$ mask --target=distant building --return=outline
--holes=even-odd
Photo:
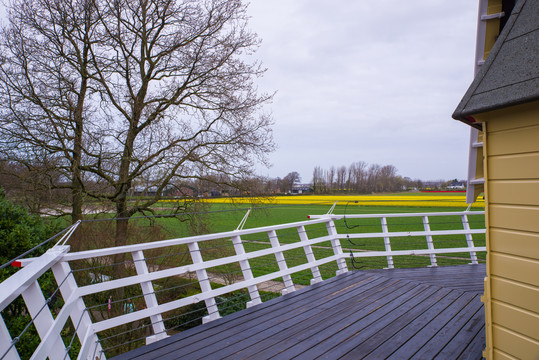
[[[445,188],[448,190],[465,190],[466,188],[466,183],[463,181],[453,181]]]
[[[437,180],[435,181],[424,181],[422,184],[422,190],[439,190],[444,182],[443,180]]]
[[[135,185],[131,190],[131,196],[140,197],[152,197],[158,195],[159,190],[159,186],[151,186]],[[178,192],[173,185],[168,185],[163,189],[159,195],[164,196],[177,196]]]
[[[292,188],[291,193],[296,194],[312,193],[313,191],[313,187],[312,189],[311,184],[293,184]]]

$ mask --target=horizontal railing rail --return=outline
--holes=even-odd
[[[484,216],[485,211],[464,211],[462,212],[407,213],[389,214],[360,214],[338,215],[334,214],[316,215],[310,215],[309,218],[319,220],[323,219],[342,220],[366,220],[379,219],[381,231],[377,232],[345,233],[339,234],[339,239],[372,239],[383,238],[385,251],[370,250],[359,252],[350,249],[349,255],[352,263],[361,258],[381,257],[386,256],[388,269],[394,268],[394,256],[416,256],[429,255],[430,261],[430,266],[437,266],[436,254],[448,254],[469,253],[471,264],[478,264],[477,252],[486,252],[486,246],[475,246],[473,236],[487,233],[482,220],[481,227],[473,230],[470,226],[469,216]],[[423,226],[423,230],[403,231],[388,231],[388,219],[411,219],[420,218],[420,223],[414,224]],[[391,239],[405,238],[413,238],[424,237],[426,241],[424,244],[428,249],[418,249],[396,250],[392,249]],[[434,237],[449,236],[464,235],[466,240],[466,247],[455,246],[443,248],[434,246]],[[459,224],[463,229],[437,230],[432,230],[431,225],[440,225],[440,223],[431,223],[431,218],[441,218],[444,217],[458,217],[459,221],[453,221],[451,225]],[[441,225],[449,225],[442,222]]]
[[[321,220],[329,218],[336,220],[345,219],[343,218],[352,219],[367,219],[371,218],[378,219],[383,217],[388,218],[400,218],[421,217],[425,216],[432,217],[452,216],[473,215],[484,215],[486,211],[471,211],[462,211],[456,212],[452,211],[448,212],[436,212],[414,213],[399,213],[377,214],[332,214],[312,215],[308,215],[308,219],[321,219]]]
[[[306,221],[255,228],[92,250],[70,252],[67,238],[40,257],[21,261],[23,268],[0,285],[0,310],[4,310],[21,295],[41,340],[31,359],[68,359],[75,343],[79,344],[77,359],[103,359],[130,347],[125,344],[140,345],[168,337],[175,329],[168,324],[190,314],[190,307],[202,303],[206,314],[201,317],[203,323],[221,318],[223,297],[241,291],[246,307],[261,304],[263,288],[278,285],[282,294],[293,292],[300,286],[312,284],[332,276],[348,271],[348,261],[355,265],[364,259],[379,257],[384,259],[384,267],[394,268],[394,257],[419,256],[428,257],[430,266],[438,266],[436,255],[468,253],[472,264],[480,262],[477,253],[486,251],[485,246],[475,246],[473,236],[483,236],[485,228],[471,228],[468,218],[485,212],[464,212],[364,215],[315,215]],[[47,300],[40,290],[38,280],[49,268],[59,286],[53,295],[60,295],[65,300],[62,307],[53,312],[50,295]],[[20,335],[12,335],[0,317],[0,359],[19,359],[16,347]],[[233,265],[237,276],[233,281],[223,281],[219,271]],[[188,255],[179,263],[169,264],[161,261],[167,256],[178,256],[182,254]],[[148,256],[148,252],[172,249],[177,252]],[[393,223],[399,219],[419,218],[413,223]],[[67,326],[72,328],[71,338],[61,338]],[[164,280],[177,280],[182,284],[166,287]],[[452,219],[435,223],[431,218],[442,218]],[[115,266],[122,270],[115,274],[110,268]],[[218,241],[218,246],[200,247]],[[356,245],[353,240],[371,241]],[[367,224],[349,222],[368,220]],[[299,276],[308,276],[305,281],[299,280]],[[407,226],[413,226],[410,232],[403,228]],[[124,260],[114,263],[117,256]],[[444,237],[451,237],[451,241],[444,241]],[[450,229],[439,229],[447,224]]]

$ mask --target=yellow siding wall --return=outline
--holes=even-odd
[[[499,17],[494,19],[491,19],[486,22],[485,44],[484,51],[484,55],[483,59],[486,60],[490,51],[494,44],[499,34],[500,21]],[[489,0],[487,8],[487,14],[494,14],[502,12],[502,0]]]
[[[486,293],[487,331],[487,356],[496,359],[539,359],[539,102],[535,102],[481,115],[477,118],[486,123],[485,160],[488,239],[487,243],[488,253]]]

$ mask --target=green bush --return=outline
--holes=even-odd
[[[3,264],[28,250],[42,242],[54,233],[56,229],[52,226],[46,224],[38,217],[30,215],[26,210],[12,203],[6,199],[2,189],[0,189],[0,249],[3,249],[0,253],[0,264]],[[4,271],[0,272],[0,280],[3,281],[14,272],[3,268]],[[45,248],[35,250],[37,251],[30,256],[38,256],[45,252]]]
[[[32,216],[24,209],[8,201],[0,187],[0,265],[7,262],[44,241],[56,231],[55,227],[46,224],[38,217]],[[2,316],[13,338],[19,336],[31,319],[26,310],[23,300],[20,296],[2,311]],[[29,358],[40,341],[34,326],[30,326],[20,339],[16,346],[22,360]],[[53,293],[57,286],[49,270],[39,280],[45,296]],[[14,274],[19,269],[9,266],[0,270],[0,282]],[[43,246],[28,256],[39,256],[45,252],[47,247]]]

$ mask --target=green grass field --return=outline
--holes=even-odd
[[[195,214],[176,217],[138,218],[131,219],[130,242],[135,243],[186,237],[199,234],[215,233],[235,230],[249,208],[245,204],[231,204],[216,203],[203,205]],[[332,204],[290,205],[271,205],[264,204],[253,207],[243,229],[309,220],[307,215],[318,215],[327,213]],[[336,205],[333,214],[372,214],[453,212],[465,210],[453,207],[365,206]],[[84,235],[83,248],[76,249],[103,247],[114,237],[114,222],[102,221],[84,223],[80,230]],[[159,267],[176,265],[190,262],[190,256],[186,246],[175,246],[165,250],[144,252],[147,258],[152,258],[149,263]],[[354,233],[382,233],[380,219],[349,219],[345,222],[341,220],[335,222],[339,234]],[[199,243],[204,261],[222,257],[235,255],[235,250],[229,238]],[[345,253],[361,251],[384,250],[383,238],[371,238],[369,239],[341,239],[341,245]],[[424,231],[424,226],[420,217],[411,218],[388,218],[389,231],[395,232]],[[274,254],[249,260],[254,275],[258,276],[280,270]],[[427,249],[426,237],[407,236],[391,239],[392,250]],[[267,233],[263,233],[241,236],[246,252],[250,252],[270,248],[271,244]],[[431,217],[430,224],[432,230],[451,229],[463,229],[460,216]],[[433,240],[435,248],[458,247],[467,247],[465,235],[453,235],[451,236],[436,236]],[[387,266],[386,257],[356,259],[353,263],[347,259],[349,269],[383,268]],[[428,256],[400,256],[394,258],[395,267],[415,267],[428,266],[430,261]],[[303,247],[283,252],[288,268],[308,262]],[[468,253],[437,256],[438,265],[462,264],[470,262]],[[231,280],[241,275],[238,263],[208,270]],[[280,244],[294,243],[299,241],[299,235],[295,228],[276,231]],[[330,242],[324,242],[312,247],[315,258],[320,259],[333,255]],[[327,235],[327,230],[324,224],[306,225],[306,233],[310,239]],[[484,215],[474,215],[469,217],[470,228],[484,228]],[[332,263],[320,268],[324,278],[332,277],[337,269],[336,264]],[[310,270],[294,275],[305,278],[296,281],[307,285],[311,277]],[[483,234],[473,236],[476,246],[485,246],[485,238]],[[160,206],[155,210],[161,214],[167,214],[167,207]],[[485,259],[485,253],[478,254],[480,259]]]
[[[244,226],[245,229],[308,220],[308,215],[316,215],[325,214],[330,209],[329,205],[254,206]],[[211,204],[206,206],[207,211],[194,217],[203,225],[197,228],[200,233],[213,233],[235,230],[249,208],[242,204]],[[460,211],[464,209],[432,207],[362,206],[354,206],[336,205],[333,214],[369,214],[449,212]],[[159,223],[163,238],[184,237],[194,234],[192,226],[173,218],[159,218],[151,221],[154,225]],[[343,220],[335,222],[338,232],[343,234],[356,232],[369,233],[382,231],[380,219],[347,219],[347,225],[353,229],[347,229]],[[205,260],[235,254],[232,244],[226,239],[200,243]],[[341,240],[341,245],[345,252],[364,250],[385,250],[382,238],[357,240]],[[413,218],[388,218],[389,231],[424,231],[421,218]],[[427,249],[426,237],[408,237],[391,238],[392,250]],[[255,277],[279,270],[274,255],[249,260]],[[264,233],[242,236],[246,252],[250,252],[271,247],[268,235]],[[460,216],[431,217],[431,230],[452,229],[463,229]],[[467,247],[465,235],[435,236],[433,240],[436,248],[455,247]],[[407,267],[426,266],[430,264],[429,256],[402,256],[394,258],[395,267]],[[378,268],[387,267],[386,258],[362,258],[353,264],[348,260],[348,268]],[[288,268],[307,262],[303,247],[284,252]],[[438,265],[445,265],[469,263],[469,253],[437,256]],[[278,241],[282,244],[298,242],[299,238],[296,228],[277,231]],[[316,260],[333,255],[330,243],[326,242],[312,248]],[[309,238],[327,235],[327,230],[324,224],[316,224],[305,227]],[[470,228],[484,228],[484,215],[469,216]],[[241,273],[238,266],[228,266],[208,270],[215,273],[234,272]],[[336,264],[323,266],[321,270],[324,277],[335,276]],[[475,246],[485,246],[484,235],[474,235]],[[308,283],[310,272],[306,271],[295,275],[306,278],[298,283]],[[151,222],[146,219],[139,219],[138,223]],[[480,259],[486,256],[478,253]]]

